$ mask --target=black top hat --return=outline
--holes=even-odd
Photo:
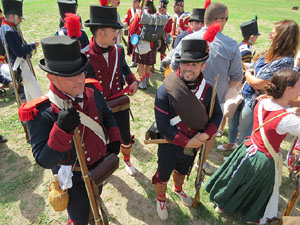
[[[7,15],[11,14],[18,15],[19,17],[23,17],[22,10],[23,1],[21,0],[2,0],[2,3],[4,14]]]
[[[159,3],[158,8],[167,8],[167,6],[169,2],[169,0],[160,0]]]
[[[184,6],[184,0],[174,0],[174,2],[173,6],[177,6],[175,5],[180,6]]]
[[[88,64],[88,59],[85,55],[80,53],[80,46],[78,40],[69,38],[68,36],[52,36],[54,37],[49,37],[42,40],[41,43],[44,55],[45,58],[39,61],[39,65],[41,69],[51,74],[64,77],[68,77],[75,76],[81,73],[87,69]]]
[[[65,18],[65,14],[67,13],[71,13],[76,14],[76,12],[77,2],[74,0],[58,0],[58,5],[61,18]]]
[[[106,28],[104,27],[110,28],[121,29],[124,27],[118,22],[117,9],[116,7],[104,6],[94,5],[90,5],[90,20],[85,21],[85,24],[83,24],[87,27],[96,26]]]
[[[186,40],[182,40],[182,46],[181,53],[181,57],[179,56],[176,57],[176,61],[180,63],[199,62],[205,61],[208,59],[209,55],[207,51],[207,42],[206,40],[192,39],[188,39]]]
[[[204,18],[205,10],[204,8],[194,8],[193,11],[191,18],[188,20],[191,22],[193,21],[204,22]]]
[[[246,38],[250,37],[252,35],[260,35],[260,33],[258,31],[257,20],[251,20],[249,21],[244,23],[240,25],[240,27],[242,34],[243,37]]]

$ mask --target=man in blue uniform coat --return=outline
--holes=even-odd
[[[196,149],[200,148],[203,144],[213,136],[217,131],[223,115],[217,97],[215,97],[215,103],[211,120],[207,116],[212,98],[212,87],[205,81],[203,73],[208,55],[208,45],[206,40],[182,40],[182,55],[176,59],[180,66],[177,72],[171,73],[164,81],[157,91],[155,101],[155,116],[158,129],[163,137],[169,141],[169,144],[159,144],[158,151],[158,168],[152,179],[157,195],[157,211],[158,215],[162,220],[166,220],[168,216],[166,205],[166,193],[168,181],[172,173],[174,184],[174,192],[188,208],[193,204],[191,198],[186,195],[182,188],[185,177],[192,166],[196,153]],[[187,155],[187,147],[191,153]]]
[[[85,81],[85,72],[88,65],[88,60],[86,56],[80,53],[80,49],[79,42],[66,36],[61,37],[51,37],[43,39],[41,42],[45,58],[39,61],[39,65],[41,69],[47,72],[47,76],[50,81],[50,90],[47,95],[43,95],[38,98],[24,104],[19,109],[20,121],[28,121],[27,126],[29,131],[33,154],[36,161],[39,165],[47,169],[52,169],[54,173],[62,169],[68,174],[73,171],[72,182],[72,186],[68,188],[69,198],[67,209],[70,218],[76,225],[84,225],[88,224],[90,208],[89,202],[86,190],[78,164],[73,139],[74,129],[78,127],[85,156],[88,168],[92,167],[101,159],[109,153],[115,153],[119,151],[121,137],[119,130],[113,117],[111,111],[107,106],[105,101],[101,93],[101,87],[98,81],[94,80]],[[84,118],[78,114],[79,112],[87,115],[91,121],[97,125],[102,127],[104,131],[104,137],[108,137],[109,144],[102,138],[97,133],[93,127],[86,123]],[[71,101],[73,106],[71,109],[65,110],[52,100],[51,95],[58,99]]]
[[[55,36],[69,36],[72,38],[76,38],[80,42],[81,46],[82,49],[86,47],[89,43],[88,37],[86,33],[81,27],[81,18],[77,15],[76,14],[77,5],[77,1],[73,0],[58,0],[58,4],[61,20],[60,18],[60,23],[62,23],[62,27],[61,25],[59,30],[55,33]]]
[[[18,73],[17,79],[20,80],[20,74],[23,80],[23,84],[25,88],[25,93],[27,100],[33,99],[41,95],[42,93],[38,84],[31,71],[30,73],[27,62],[26,63],[24,59],[27,55],[31,55],[33,50],[34,50],[38,47],[39,43],[38,41],[33,42],[28,44],[22,39],[17,28],[22,21],[23,17],[22,12],[22,4],[23,4],[21,0],[2,0],[3,10],[4,10],[5,18],[2,22],[1,31],[1,35],[0,35],[3,46],[4,44],[3,34],[5,36],[9,53],[11,63],[14,68]]]

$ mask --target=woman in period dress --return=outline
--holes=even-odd
[[[290,69],[282,69],[274,73],[269,84],[265,85],[265,90],[270,98],[262,99],[256,106],[254,112],[254,118],[253,131],[251,137],[243,142],[230,156],[224,163],[208,181],[205,185],[205,189],[210,193],[209,197],[216,205],[216,211],[220,213],[231,214],[237,213],[242,215],[244,221],[256,222],[262,224],[266,223],[267,218],[277,217],[279,198],[279,188],[281,181],[281,168],[282,162],[279,149],[280,144],[289,132],[294,135],[300,136],[300,118],[293,113],[289,112],[285,109],[290,101],[298,98],[300,91],[300,86],[299,73]]]

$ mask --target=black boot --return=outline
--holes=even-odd
[[[8,141],[7,140],[4,136],[0,135],[0,143],[4,143]]]

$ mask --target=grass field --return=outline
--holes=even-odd
[[[201,190],[202,205],[195,209],[189,209],[183,206],[172,192],[172,183],[170,181],[167,194],[168,200],[169,220],[163,223],[156,214],[155,193],[151,183],[151,179],[157,167],[156,146],[143,146],[144,133],[154,120],[153,103],[156,90],[162,82],[163,76],[159,73],[154,73],[151,77],[152,87],[144,91],[140,91],[131,98],[131,106],[135,119],[131,122],[132,132],[136,138],[132,154],[132,161],[138,171],[136,177],[129,177],[126,173],[122,164],[117,172],[110,178],[105,186],[102,196],[108,210],[110,223],[118,225],[137,225],[146,224],[157,225],[164,224],[169,225],[202,224],[208,225],[231,224],[243,224],[238,216],[220,216],[215,212],[206,192]],[[51,176],[51,172],[38,166],[32,157],[30,145],[26,143],[22,128],[18,120],[17,107],[12,91],[8,91],[6,96],[0,99],[0,133],[8,138],[8,143],[0,145],[0,224],[66,224],[66,212],[56,213],[49,204],[47,199],[49,180]],[[233,0],[222,0],[229,7],[229,19],[223,32],[239,42],[241,38],[239,27],[241,23],[251,19],[257,14],[258,18],[259,30],[261,34],[254,48],[257,52],[265,50],[269,45],[268,35],[272,28],[272,24],[283,19],[293,19],[300,23],[300,11],[291,10],[293,6],[300,6],[300,1],[292,0],[253,0],[249,1]],[[25,38],[29,42],[53,35],[58,29],[59,15],[56,0],[26,0],[23,7],[25,19],[21,25]],[[294,182],[288,178],[288,172],[284,166],[283,183],[280,189],[281,193],[279,213],[281,214],[295,187]],[[40,70],[36,63],[42,58],[42,51],[40,47],[32,59],[38,79],[44,93],[48,90],[49,84],[44,72]],[[84,21],[89,19],[89,4],[98,4],[98,0],[79,0],[79,7],[78,12]],[[214,148],[208,161],[216,166],[220,166],[223,162],[223,157],[229,155],[229,152],[219,153]],[[185,10],[190,11],[194,8],[203,6],[204,0],[185,0]],[[194,195],[194,186],[195,171],[193,171],[191,177],[185,184],[185,188],[190,196]],[[122,18],[131,4],[131,0],[121,0],[121,4],[118,10]],[[286,155],[291,136],[282,145],[283,154]],[[225,129],[225,135],[217,140],[216,145],[226,141],[227,129]],[[299,203],[293,214],[300,216]],[[172,14],[173,0],[169,4],[169,13]],[[155,67],[159,69],[159,60]],[[131,60],[127,58],[129,65]],[[154,3],[158,5],[158,0]],[[90,32],[86,30],[90,37]],[[137,74],[135,68],[133,72]]]

